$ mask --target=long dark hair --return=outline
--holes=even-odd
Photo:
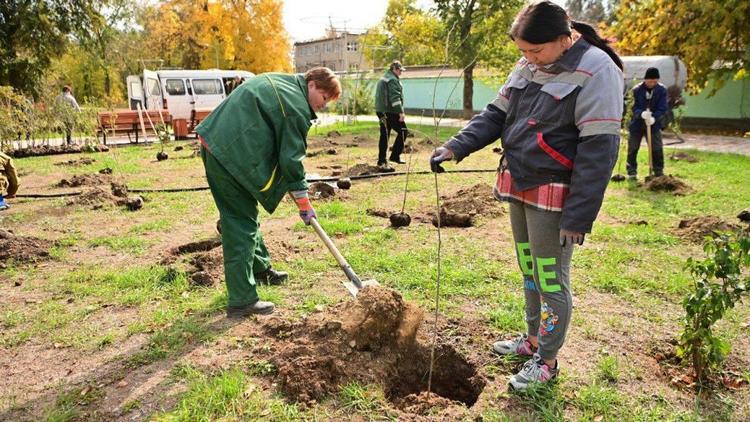
[[[553,41],[561,35],[571,35],[571,28],[579,32],[586,41],[606,52],[617,66],[622,70],[623,66],[621,59],[609,45],[609,41],[601,38],[595,29],[587,23],[571,20],[564,9],[551,1],[545,0],[527,6],[519,12],[510,28],[509,35],[513,40],[520,39],[532,44],[541,44]]]

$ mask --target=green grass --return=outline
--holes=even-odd
[[[144,253],[149,243],[149,242],[138,236],[105,236],[101,237],[96,237],[89,240],[88,244],[92,247],[96,247],[105,246],[114,251],[119,252],[125,252],[133,255],[138,256]]]
[[[278,420],[288,421],[305,420],[305,413],[295,405],[286,403],[282,400],[276,398],[268,399],[244,372],[236,368],[214,374],[205,374],[190,367],[184,367],[180,376],[188,385],[188,390],[182,397],[174,410],[156,416],[153,420],[161,422],[172,421],[184,421],[188,422],[199,421],[230,420]]]
[[[363,386],[355,382],[350,382],[342,387],[339,394],[339,399],[343,408],[353,412],[359,413],[368,416],[375,417],[382,414],[385,401],[382,390],[379,386]]]
[[[277,370],[268,358],[272,347],[261,337],[239,337],[234,347],[252,350],[262,346],[264,355],[245,358],[234,368],[216,373],[199,370],[182,361],[189,351],[228,337],[216,325],[227,299],[224,284],[199,288],[190,285],[179,261],[172,271],[158,264],[163,248],[174,245],[174,232],[193,240],[205,238],[219,214],[209,192],[148,193],[145,207],[136,214],[115,206],[93,211],[88,207],[65,207],[65,200],[20,202],[11,214],[0,214],[0,225],[57,241],[50,251],[54,260],[39,267],[9,261],[0,273],[3,283],[22,282],[15,294],[37,294],[43,299],[20,306],[0,304],[2,348],[16,347],[30,341],[93,353],[120,347],[130,335],[147,335],[146,344],[135,354],[117,357],[133,368],[169,359],[181,360],[172,380],[187,389],[173,409],[152,417],[156,420],[364,420],[393,418],[380,387],[352,382],[343,385],[337,394],[304,410],[264,389]],[[682,239],[675,229],[680,220],[711,213],[731,222],[750,197],[750,157],[687,151],[701,160],[695,164],[667,161],[667,172],[679,176],[694,189],[686,196],[650,192],[627,184],[610,184],[601,214],[584,246],[574,253],[571,277],[575,295],[584,299],[588,293],[612,295],[639,321],[674,327],[680,317],[663,309],[677,309],[692,280],[683,270],[686,257],[702,256],[701,248]],[[412,217],[412,226],[401,230],[388,229],[386,220],[365,215],[366,208],[400,210],[405,181],[403,176],[355,182],[346,200],[339,198],[313,202],[322,225],[359,275],[396,289],[431,313],[437,278],[437,232],[430,224],[414,220],[435,210],[433,175],[411,175],[405,209]],[[556,384],[540,387],[521,395],[497,391],[480,415],[487,421],[631,420],[636,421],[667,420],[738,420],[743,416],[731,409],[740,405],[747,392],[722,391],[714,396],[691,401],[691,392],[633,394],[630,382],[646,369],[602,352],[593,370],[581,379],[560,378]],[[469,317],[483,322],[491,332],[507,333],[525,331],[523,289],[510,239],[508,215],[493,219],[480,216],[478,228],[442,230],[441,310],[446,318]],[[153,161],[158,146],[129,146],[89,155],[98,162],[77,168],[53,165],[74,157],[36,157],[17,160],[29,175],[52,176],[91,173],[108,166],[132,188],[150,188],[206,185],[200,160],[169,150],[170,159],[160,163]],[[296,320],[348,298],[330,297],[322,292],[343,277],[334,259],[324,251],[311,257],[311,248],[324,248],[309,228],[294,218],[283,241],[302,252],[274,262],[274,267],[291,272],[294,287],[260,287],[260,296],[291,312],[284,315]],[[588,314],[574,311],[574,323],[587,339],[611,348],[607,332],[632,328],[620,319],[606,314],[595,322]],[[77,398],[81,390],[64,393],[46,415],[47,420],[85,419],[87,410]],[[437,177],[442,196],[476,184],[493,184],[494,174],[445,174]],[[374,148],[358,146],[314,162],[347,166],[375,160]],[[748,307],[742,304],[717,327],[717,333],[743,345],[742,327],[748,316]],[[313,128],[320,138],[332,130],[377,138],[377,123],[362,123]],[[499,157],[486,148],[458,165],[447,163],[449,169],[495,168]],[[501,384],[521,362],[495,358],[483,368]],[[279,225],[280,220],[297,214],[296,208],[286,200],[272,216],[261,210],[261,221]],[[431,146],[419,144],[424,133],[413,139],[420,151],[413,156],[414,170],[424,170]],[[442,142],[459,129],[442,127],[436,137],[432,126],[411,126]],[[110,312],[118,317],[120,326],[100,326]],[[108,262],[110,252],[129,260],[126,264]],[[132,411],[144,405],[137,400],[123,405]],[[640,155],[641,169],[645,168],[645,151]]]

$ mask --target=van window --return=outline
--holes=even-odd
[[[143,97],[142,87],[140,81],[136,82],[131,82],[130,86],[131,88],[131,94],[133,98],[137,98],[139,99]]]
[[[149,96],[158,96],[161,94],[158,82],[156,79],[147,78],[146,81],[146,92],[148,92]]]
[[[222,85],[220,80],[216,79],[193,79],[192,83],[195,95],[208,95],[223,94]]]
[[[173,96],[180,95],[185,95],[186,93],[185,87],[184,83],[182,79],[167,79],[165,82],[165,89],[168,94]]]

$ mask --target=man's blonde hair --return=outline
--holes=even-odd
[[[337,76],[333,72],[332,70],[326,67],[314,67],[306,72],[304,75],[307,82],[313,81],[316,87],[326,93],[330,98],[330,100],[334,100],[338,99],[342,91],[341,84]]]

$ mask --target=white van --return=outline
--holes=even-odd
[[[167,109],[174,119],[190,119],[193,110],[211,110],[220,104],[231,92],[234,87],[234,78],[239,77],[242,82],[247,79],[253,77],[254,73],[238,70],[214,70],[160,70],[156,71],[144,70],[143,76],[131,75],[126,78],[130,108],[134,111],[139,103],[143,109]]]

